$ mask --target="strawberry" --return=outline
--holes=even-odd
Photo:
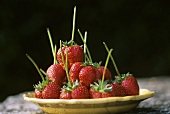
[[[96,82],[102,78],[102,74],[97,67],[96,69],[95,67],[96,74],[94,82]]]
[[[92,83],[90,86],[91,87],[89,91],[90,97],[91,98],[102,98],[111,97],[115,96],[114,91],[113,92],[112,87],[110,83],[109,85],[107,79],[106,82],[105,80],[103,84],[101,80],[98,80],[98,83],[94,82],[94,86]]]
[[[72,65],[73,64],[76,62],[82,62],[84,58],[84,53],[82,47],[76,44],[72,43],[74,41],[69,41],[71,42],[66,43],[68,42],[63,42],[63,44],[62,48],[59,49],[57,53],[57,59],[59,63],[63,66],[64,66],[64,63],[62,57],[62,53],[64,56],[64,61],[66,57],[66,51],[69,51],[68,52],[68,70]],[[67,48],[67,50],[65,49]],[[72,45],[73,44],[75,45]]]
[[[43,99],[58,99],[59,97],[61,88],[60,87],[57,83],[53,82],[49,82],[45,87],[42,92],[42,95]]]
[[[53,80],[49,80],[47,76],[45,77],[47,78],[44,78],[41,71],[38,67],[37,65],[32,58],[28,55],[27,56],[28,58],[33,64],[36,68],[42,79],[42,82],[39,82],[39,84],[35,85],[34,86],[35,89],[34,94],[36,98],[41,98],[45,99],[54,98],[59,98],[60,90],[61,89],[59,85],[57,85],[59,84],[54,81],[56,80],[51,79]]]
[[[83,68],[82,63],[83,62],[77,62],[73,64],[70,69],[69,74],[71,82],[71,84],[74,80],[74,83],[77,79],[79,82],[79,73],[82,68]]]
[[[102,93],[101,93],[98,91],[96,91],[91,87],[89,91],[90,97],[91,98],[102,98]]]
[[[58,98],[63,99],[72,99],[71,94],[71,92],[63,90],[60,94],[60,97]]]
[[[79,78],[80,84],[86,86],[88,89],[90,86],[90,84],[94,82],[96,74],[95,68],[92,66],[85,66],[80,70],[79,74]]]
[[[46,76],[49,78],[47,79],[54,80],[54,82],[58,84],[59,86],[60,84],[60,88],[63,84],[63,80],[65,79],[66,75],[66,73],[62,66],[59,64],[54,64],[52,65],[48,68],[46,72]]]
[[[126,73],[128,74],[123,74],[122,76],[122,80],[121,85],[125,88],[127,95],[139,95],[139,86],[137,81],[132,74]]]
[[[60,90],[61,89],[59,85],[51,80],[49,80],[46,76],[46,79],[43,79],[42,84],[40,81],[39,84],[35,85],[34,86],[35,89],[34,94],[36,98],[48,99],[52,99],[59,98]]]
[[[127,95],[139,95],[139,86],[137,81],[132,74],[129,73],[125,74],[120,74],[115,62],[112,56],[113,55],[110,55],[112,62],[118,75],[119,76],[115,76],[116,80],[115,78],[115,81],[124,87]],[[105,49],[106,47],[107,52],[109,52],[109,50],[106,44],[104,42]]]
[[[40,91],[37,89],[34,90],[34,95],[37,99],[38,98],[42,99],[43,98],[42,95],[42,91]]]
[[[126,92],[124,87],[121,85],[115,82],[113,83],[112,84],[112,88],[114,92],[115,96],[126,96]]]
[[[66,85],[63,86],[62,91],[60,95],[60,99],[85,99],[89,98],[89,92],[87,88],[85,86],[81,85],[80,84],[77,79],[74,83],[74,81],[71,83],[73,83],[72,85],[69,81]]]
[[[88,89],[84,86],[82,85],[80,85],[74,89],[71,94],[72,98],[75,99],[85,99],[89,98],[89,93]]]
[[[106,92],[102,94],[102,98],[113,97],[115,96],[115,94],[113,90],[110,92]]]
[[[79,85],[78,81],[76,79],[75,83],[74,80],[72,85],[69,80],[67,83],[63,83],[65,84],[62,88],[62,90],[60,94],[60,99],[72,99],[71,93],[73,89]]]
[[[103,76],[102,74],[102,80],[98,80],[98,84],[97,82],[94,82],[94,84],[90,84],[90,97],[93,98],[100,98],[111,97],[115,96],[114,91],[113,92],[111,84],[108,84],[109,80],[106,80],[104,81],[106,75],[107,67],[111,53],[113,49],[111,49],[108,53],[107,60],[106,58],[105,66],[103,67],[99,67],[103,70],[102,71]]]
[[[112,78],[111,73],[108,68],[106,68],[105,75],[104,77],[106,78],[103,80],[111,80]],[[101,73],[102,74],[103,74],[104,68],[104,66],[100,66],[98,69]]]

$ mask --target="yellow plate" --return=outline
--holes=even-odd
[[[117,113],[126,112],[135,108],[136,108],[141,101],[151,97],[154,96],[155,92],[147,90],[148,89],[140,89],[140,94],[135,96],[116,97],[101,98],[95,99],[73,99],[69,100],[57,99],[39,99],[34,97],[34,92],[30,92],[26,94],[23,95],[24,99],[24,100],[38,104],[41,110],[42,109],[44,112],[49,113],[68,114],[72,113],[73,114],[79,113],[80,114],[84,113],[88,114],[103,113],[101,114],[112,113]]]

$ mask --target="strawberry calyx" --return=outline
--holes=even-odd
[[[77,43],[75,41],[71,40],[69,41],[64,41],[66,42],[62,41],[62,46],[70,46],[77,45]]]
[[[38,83],[38,84],[33,85],[34,88],[40,91],[43,91],[46,85],[50,82],[54,82],[54,80],[50,80],[46,77],[44,81],[43,79],[43,81]]]
[[[82,66],[93,66],[95,68],[99,68],[100,67],[102,62],[101,61],[99,62],[95,62],[93,63],[89,61],[86,61],[82,63]]]
[[[133,76],[133,74],[132,74],[128,72],[129,73],[123,74],[120,75],[122,76],[115,76],[115,78],[114,82],[117,82],[119,84],[127,78],[131,76]]]
[[[73,84],[69,83],[71,82],[65,83],[63,84],[66,84],[62,87],[62,91],[65,91],[72,92],[75,88],[79,86],[81,84],[77,81],[79,80],[74,81],[76,82],[72,81]]]
[[[99,92],[103,94],[106,92],[111,92],[112,91],[112,87],[111,84],[107,83],[110,81],[106,80],[102,83],[102,80],[98,80],[98,83],[94,82],[94,84],[90,84],[90,86],[94,91]]]

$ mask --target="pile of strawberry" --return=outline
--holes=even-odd
[[[86,36],[87,32],[85,32],[84,38],[79,30],[78,31],[82,40],[84,44],[84,46],[79,45],[74,42],[74,29],[75,15],[75,11],[74,9],[73,24],[72,39],[68,42],[66,42],[60,41],[60,47],[57,51],[56,47],[56,44],[54,47],[52,40],[49,30],[48,28],[47,30],[51,46],[53,57],[54,60],[52,65],[45,71],[39,68],[32,58],[28,55],[27,56],[36,68],[42,79],[42,82],[40,82],[36,85],[34,85],[35,91],[34,90],[35,96],[36,98],[47,99],[79,99],[100,98],[113,97],[118,96],[122,96],[139,95],[139,86],[137,81],[132,74],[129,73],[125,74],[120,74],[117,68],[114,60],[111,54],[112,53],[112,49],[109,50],[106,44],[104,42],[104,45],[108,54],[106,61],[104,66],[101,65],[101,62],[97,63],[98,62],[93,62],[89,51],[86,42]],[[118,75],[119,76],[115,76],[115,78],[113,81],[111,73],[107,67],[110,57],[112,61]]]

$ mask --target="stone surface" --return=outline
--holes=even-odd
[[[148,99],[141,102],[137,108],[129,112],[123,114],[170,114],[170,83],[169,85],[170,80],[170,76],[168,77],[169,76],[163,77],[164,76],[160,77],[144,78],[138,79],[138,81],[140,88],[145,88],[156,92],[156,95],[153,97]],[[37,105],[29,102],[24,101],[22,95],[25,93],[20,93],[20,94],[13,96],[9,96],[4,102],[0,103],[0,114],[44,114],[44,113],[42,110],[41,111]]]

